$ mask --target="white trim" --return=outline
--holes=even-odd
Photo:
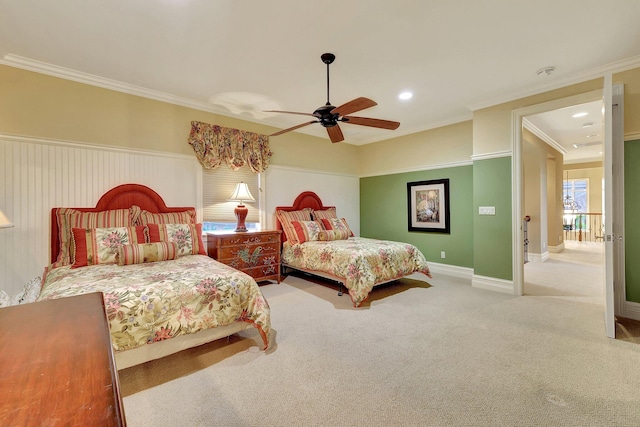
[[[540,253],[534,253],[528,252],[529,262],[540,263],[547,261],[549,258],[549,251],[545,251],[545,252],[538,254]]]
[[[133,154],[139,154],[150,155],[173,158],[192,159],[197,162],[195,155],[190,155],[168,152],[134,148],[105,145],[90,143],[79,142],[42,138],[30,137],[8,134],[4,134],[0,133],[0,140],[10,142],[43,144],[47,145],[64,146],[76,148],[86,148],[105,151],[126,153]]]
[[[471,158],[473,161],[482,160],[486,160],[490,159],[507,157],[512,156],[512,151],[510,150],[505,150],[503,151],[496,152],[490,153],[486,153],[482,154],[472,155]]]
[[[640,67],[640,56],[636,56],[608,64],[578,73],[564,79],[560,79],[555,81],[551,84],[540,86],[518,92],[514,92],[498,96],[490,100],[481,101],[467,105],[470,110],[474,111],[482,109],[535,95],[553,90],[562,88],[583,82],[600,78],[607,72],[617,73]]]
[[[512,160],[512,250],[514,291],[516,295],[523,296],[524,288],[524,249],[520,243],[524,239],[521,220],[523,216],[522,171],[522,122],[525,116],[536,114],[570,106],[600,100],[602,96],[602,90],[596,90],[563,98],[557,99],[512,110],[511,133],[513,155]]]
[[[564,251],[565,247],[565,245],[563,241],[562,243],[556,246],[548,246],[548,248],[549,252],[554,253],[560,253]]]
[[[629,301],[626,301],[624,307],[624,311],[622,317],[640,321],[640,303],[633,302]]]
[[[523,117],[523,126],[539,138],[541,139],[556,150],[563,154],[567,154],[569,152],[566,149],[551,137],[528,120],[527,117]]]
[[[416,172],[430,170],[435,170],[458,167],[465,166],[472,166],[473,162],[471,160],[467,161],[451,162],[432,165],[421,166],[403,169],[394,170],[376,174],[366,175],[361,175],[358,177],[363,178],[370,177],[391,175],[395,174],[404,173]]]
[[[508,294],[515,294],[513,281],[484,276],[476,275],[474,274],[472,278],[472,287],[488,290],[495,291]]]
[[[441,274],[460,278],[470,280],[473,278],[473,268],[464,267],[446,264],[431,262],[430,260],[428,263],[431,272],[437,274]]]
[[[330,175],[337,176],[343,176],[353,178],[359,178],[359,176],[357,175],[338,172],[327,171],[323,170],[303,168],[286,166],[276,165],[269,165],[269,169],[293,171],[294,172],[313,173]]]

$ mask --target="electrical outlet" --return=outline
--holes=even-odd
[[[446,258],[445,253],[445,251],[441,251],[441,258],[444,259]]]

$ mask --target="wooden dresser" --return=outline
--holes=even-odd
[[[246,273],[253,277],[258,282],[269,280],[275,280],[280,284],[280,267],[281,231],[272,230],[270,231],[242,232],[214,233],[207,233],[207,241],[208,255],[216,260]]]
[[[2,393],[0,400],[0,426],[126,426],[121,397],[118,388],[118,375],[113,355],[110,335],[101,292],[9,307],[0,308],[0,389]]]

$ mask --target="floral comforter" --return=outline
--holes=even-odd
[[[351,237],[346,240],[322,241],[308,241],[301,244],[291,244],[287,242],[283,245],[282,261],[290,267],[323,272],[338,277],[342,280],[350,295],[354,306],[358,307],[368,296],[373,287],[377,284],[402,277],[415,272],[420,272],[431,277],[428,265],[424,256],[414,245],[397,242],[357,237]]]
[[[258,329],[267,349],[270,326],[270,308],[256,282],[248,275],[202,255],[188,255],[175,260],[122,266],[111,264],[90,266],[72,269],[68,266],[48,269],[45,273],[44,285],[38,300],[44,300],[95,292],[103,292],[105,304],[115,351],[122,351],[182,335],[194,333],[209,328],[227,325],[237,321],[249,322]]]

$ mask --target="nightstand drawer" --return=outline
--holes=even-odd
[[[219,261],[226,263],[225,260],[234,258],[243,261],[246,266],[254,266],[258,264],[261,257],[268,256],[279,255],[279,243],[268,243],[270,244],[249,245],[239,246],[219,247],[217,256]]]
[[[216,260],[248,274],[253,277],[256,281],[275,280],[279,283],[280,279],[280,252],[281,248],[280,237],[281,231],[272,230],[268,231],[247,232],[220,234],[207,234],[207,241],[208,255]]]
[[[255,235],[251,233],[244,233],[241,235],[224,235],[218,236],[219,247],[236,246],[257,245],[269,243],[280,243],[280,234],[259,234]]]

